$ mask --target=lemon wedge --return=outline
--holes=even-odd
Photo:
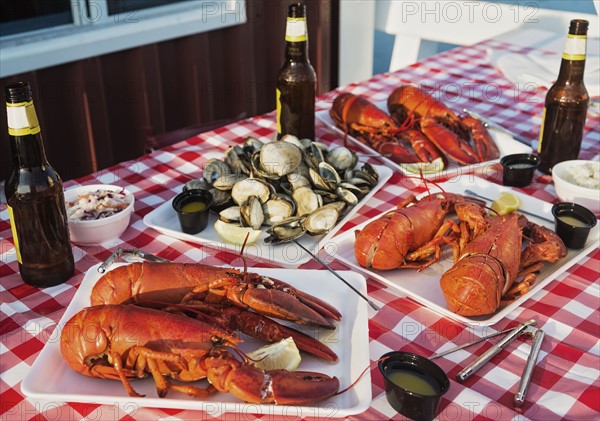
[[[243,245],[247,235],[248,235],[248,239],[246,245],[249,245],[255,243],[263,232],[260,230],[255,230],[249,227],[244,227],[231,223],[226,223],[218,219],[213,226],[218,234],[225,242],[238,245]]]
[[[292,337],[288,337],[278,342],[261,347],[247,354],[250,359],[252,364],[258,368],[264,370],[277,370],[282,369],[290,371],[295,370],[301,362],[301,358],[300,353]]]
[[[506,192],[502,192],[499,197],[492,201],[491,209],[495,211],[500,215],[505,215],[517,211],[519,208],[521,203],[520,199],[516,196],[510,193]]]
[[[432,174],[440,172],[444,169],[444,163],[442,158],[438,158],[431,162],[405,163],[399,164],[401,168],[408,172],[419,175],[422,171],[423,174]]]

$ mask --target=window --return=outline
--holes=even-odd
[[[73,23],[73,17],[71,11],[71,4],[70,0],[5,0],[0,3],[0,33],[2,36],[60,25]]]
[[[0,78],[72,61],[201,32],[227,27],[245,22],[245,0],[216,1],[212,0],[0,0]]]

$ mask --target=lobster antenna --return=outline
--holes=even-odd
[[[247,274],[247,263],[246,259],[244,255],[244,250],[248,240],[250,232],[248,232],[244,240],[242,247],[240,251],[240,256],[238,256],[242,259],[243,263],[245,277]]]
[[[358,377],[347,387],[339,391],[332,396],[335,396],[344,393],[354,387],[358,382],[366,373],[370,368],[371,364],[368,364]],[[383,357],[374,362],[377,363],[382,360],[389,358],[390,357]]]

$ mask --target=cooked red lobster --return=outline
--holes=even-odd
[[[439,149],[419,131],[400,126],[385,112],[363,97],[349,93],[342,93],[336,97],[330,110],[330,116],[344,131],[377,151],[397,163],[432,162],[440,157]]]
[[[413,122],[420,131],[448,157],[463,165],[491,160],[499,157],[499,151],[493,139],[485,127],[480,121],[469,116],[458,116],[442,103],[418,87],[411,85],[404,85],[394,90],[390,95],[387,102],[389,112],[397,122]]]
[[[473,199],[450,193],[440,193],[426,196],[417,201],[413,194],[404,200],[393,210],[366,225],[362,230],[357,230],[354,245],[355,258],[361,266],[380,270],[388,270],[400,268],[418,268],[423,269],[439,260],[442,245],[456,243],[461,235],[458,225],[450,219],[446,219],[447,214],[457,207],[471,203]]]
[[[301,324],[334,329],[335,325],[331,320],[340,320],[341,316],[337,309],[322,300],[298,290],[282,281],[250,272],[243,272],[230,268],[223,268],[200,264],[140,262],[116,267],[102,276],[93,288],[90,300],[92,305],[111,304],[145,303],[161,308],[177,306],[202,313],[199,317],[227,329],[238,330],[263,340],[273,342],[292,336],[299,349],[328,360],[336,361],[338,356],[325,345],[305,334],[284,326],[265,316],[272,316]],[[246,311],[250,307],[254,312]]]
[[[218,391],[231,393],[238,398],[250,403],[303,404],[325,399],[335,394],[339,388],[339,379],[321,373],[300,371],[290,372],[283,370],[263,371],[236,357],[232,352],[241,340],[224,329],[181,314],[173,314],[156,309],[140,308],[134,305],[100,305],[83,309],[69,320],[62,329],[60,347],[63,358],[72,369],[87,376],[108,379],[120,380],[130,396],[140,396],[131,385],[130,380],[152,376],[156,384],[158,396],[165,397],[170,389],[199,398],[204,398]],[[167,377],[183,382],[190,382],[207,378],[211,385],[204,389],[190,384],[172,384]]]
[[[490,220],[490,226],[466,245],[462,251],[457,262],[441,277],[440,284],[450,310],[463,316],[476,316],[490,314],[496,311],[503,300],[510,301],[527,291],[535,279],[535,274],[543,265],[543,261],[554,262],[566,256],[567,251],[563,242],[553,231],[528,221],[521,215],[513,214],[507,217],[495,217]],[[526,230],[529,243],[522,252],[523,236],[522,229]],[[524,276],[523,280],[516,284],[514,281]]]

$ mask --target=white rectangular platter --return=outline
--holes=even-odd
[[[337,244],[338,249],[334,256],[347,264],[400,291],[407,296],[427,307],[447,317],[469,325],[483,326],[495,324],[512,311],[520,306],[538,291],[584,257],[598,245],[599,231],[599,224],[591,231],[584,248],[580,250],[573,250],[569,249],[566,257],[555,263],[547,263],[537,277],[536,282],[527,293],[490,315],[474,317],[467,317],[456,314],[449,310],[439,284],[440,276],[452,266],[452,257],[450,251],[443,252],[440,261],[420,272],[415,269],[402,269],[383,271],[362,268],[357,262],[354,253],[354,245],[355,231],[363,229],[367,224],[380,217],[377,216],[352,229],[334,237],[333,241]],[[447,192],[462,194],[468,189],[488,198],[496,198],[503,191],[510,191],[521,199],[521,209],[532,212],[552,220],[551,210],[552,204],[495,184],[474,176],[465,175],[454,182],[442,183],[438,185]],[[528,220],[554,230],[553,224],[537,217],[528,216]],[[432,192],[440,190],[432,187]]]
[[[214,228],[214,224],[219,217],[212,211],[210,215],[207,228],[198,234],[187,234],[182,232],[175,212],[172,207],[171,200],[163,204],[145,216],[143,220],[146,225],[166,235],[182,240],[207,246],[217,250],[239,253],[241,249],[241,244],[231,244],[223,241]],[[312,257],[294,242],[275,245],[264,242],[267,235],[264,229],[258,241],[244,249],[244,255],[249,257],[249,261],[253,258],[260,260],[275,262],[284,267],[296,267],[309,261]],[[319,236],[304,235],[297,240],[301,245],[315,253],[351,218],[377,191],[381,189],[390,178],[393,173],[390,168],[383,166],[374,166],[380,176],[377,185],[352,208],[337,224],[329,233]]]
[[[232,412],[281,415],[296,417],[341,417],[363,412],[369,407],[372,398],[370,372],[361,378],[353,388],[346,392],[310,406],[270,405],[245,404],[230,394],[216,393],[204,401],[171,391],[165,398],[158,398],[152,377],[131,382],[137,392],[147,396],[139,398],[130,397],[118,381],[87,377],[75,372],[67,366],[60,353],[60,333],[66,322],[81,309],[88,306],[91,289],[101,275],[97,271],[98,265],[90,268],[55,330],[38,356],[21,386],[23,393],[32,398],[64,402],[80,402],[127,406],[187,409],[209,411],[214,417],[216,412]],[[283,280],[304,291],[317,296],[336,307],[343,315],[335,330],[293,326],[328,345],[339,357],[338,363],[332,363],[303,354],[298,370],[315,371],[338,377],[340,381],[340,390],[350,385],[370,363],[369,348],[367,304],[354,293],[345,293],[344,286],[330,272],[322,271],[256,268],[258,273]],[[366,294],[366,282],[363,276],[354,272],[343,272],[342,276],[361,292]],[[242,351],[247,352],[265,344],[260,341],[244,337],[245,342],[239,346]],[[203,381],[197,385],[204,387],[207,383]]]
[[[485,171],[486,167],[498,162],[498,159],[470,165],[461,165],[455,162],[451,162],[448,166],[438,173],[429,174],[425,174],[425,178],[432,179],[451,178],[460,176],[466,173],[480,171]],[[495,141],[500,153],[500,158],[506,155],[520,153],[531,153],[531,147],[520,143],[510,136],[500,131],[494,129],[488,128],[488,130]],[[331,118],[329,114],[329,109],[317,111],[316,117],[333,130],[343,137],[344,133]],[[378,158],[386,163],[389,167],[408,175],[414,175],[414,171],[407,170],[407,165],[403,164],[399,164],[384,157]],[[378,153],[369,146],[348,134],[348,140],[361,148],[370,155],[377,155]],[[386,102],[377,102],[375,105],[386,112]]]

